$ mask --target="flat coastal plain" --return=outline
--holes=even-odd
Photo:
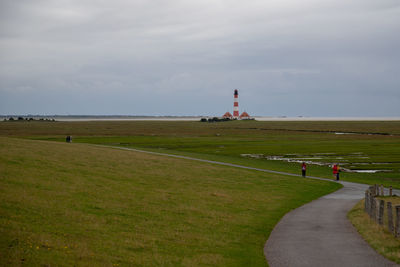
[[[213,123],[194,121],[101,121],[79,122],[22,122],[0,122],[0,135],[34,139],[65,142],[65,136],[70,134],[73,138],[73,142],[117,146],[184,155],[260,168],[282,171],[298,174],[300,170],[300,162],[307,162],[307,175],[328,178],[332,178],[332,164],[339,164],[342,170],[341,175],[341,180],[370,184],[380,184],[400,188],[400,121],[239,121],[233,121]]]

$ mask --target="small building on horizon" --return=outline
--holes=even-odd
[[[233,118],[232,114],[230,112],[226,112],[223,116],[224,120],[225,118],[232,119]]]
[[[250,119],[251,118],[249,114],[245,111],[238,117],[241,119]]]

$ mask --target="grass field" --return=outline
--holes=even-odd
[[[184,160],[76,143],[63,143],[0,137],[0,265],[5,266],[136,266],[244,266],[267,266],[263,253],[263,246],[274,226],[283,215],[292,209],[339,188],[339,184],[264,173]],[[63,135],[65,132],[52,133],[52,127],[63,125],[55,124],[44,125],[46,130],[37,136],[50,132],[52,136]],[[33,136],[31,132],[20,135]]]
[[[309,161],[307,175],[332,178],[330,164],[338,162],[345,171],[341,175],[342,180],[373,184],[391,185],[400,189],[400,121],[372,122],[278,122],[236,121],[217,123],[155,121],[142,121],[120,122],[0,122],[0,135],[7,136],[17,136],[26,138],[59,141],[64,141],[66,135],[72,135],[74,142],[99,144],[138,148],[175,154],[181,154],[201,158],[217,160],[250,166],[294,173],[300,173],[299,161]],[[379,171],[375,173],[358,173],[361,171]]]

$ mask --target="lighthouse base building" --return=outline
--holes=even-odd
[[[233,115],[229,112],[226,112],[222,117],[225,119],[233,119]]]
[[[248,113],[244,111],[239,117],[241,119],[251,119],[251,118]]]

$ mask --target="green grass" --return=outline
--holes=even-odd
[[[185,266],[266,266],[262,248],[274,226],[285,213],[303,204],[339,188],[340,184],[270,174],[259,172],[121,150],[73,143],[71,144],[0,137],[0,265],[17,266],[25,264],[32,266]]]
[[[391,185],[400,189],[400,122],[281,122],[238,121],[215,123],[159,121],[141,121],[115,122],[0,122],[0,135],[56,141],[64,141],[66,135],[73,135],[73,142],[99,144],[138,148],[175,154],[189,155],[194,157],[218,160],[250,166],[294,173],[300,173],[299,164],[264,159],[244,158],[241,154],[261,154],[265,156],[275,156],[300,158],[317,158],[323,153],[335,153],[315,160],[324,163],[340,163],[342,167],[354,170],[385,170],[389,172],[367,173],[344,172],[340,175],[342,180],[371,184],[378,184]],[[327,166],[308,165],[308,175],[332,178],[331,169]],[[340,135],[333,134],[337,132],[346,132],[354,134]],[[287,154],[300,154],[294,157]]]
[[[157,265],[182,266],[205,265],[219,266],[266,265],[262,249],[273,227],[283,215],[292,209],[338,188],[337,184],[269,174],[214,165],[88,145],[93,144],[126,147],[183,155],[293,173],[300,173],[300,165],[295,163],[243,157],[241,154],[261,154],[267,156],[297,157],[315,157],[320,153],[336,153],[324,157],[321,162],[340,162],[353,169],[387,169],[391,172],[370,174],[342,173],[341,179],[355,182],[390,185],[400,188],[400,122],[272,122],[240,121],[217,123],[148,121],[112,122],[0,122],[0,136],[20,138],[0,138],[0,265],[19,265],[23,262],[29,265],[121,265]],[[331,168],[324,166],[308,165],[307,175],[331,178]],[[65,144],[65,135],[73,135],[73,144]],[[347,135],[337,135],[333,132],[352,132]],[[287,156],[298,153],[303,156]]]

